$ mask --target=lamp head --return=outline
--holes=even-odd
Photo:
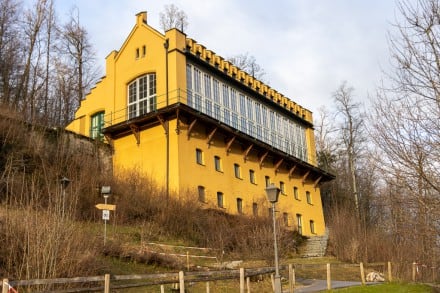
[[[109,186],[102,186],[101,189],[101,194],[105,196],[109,196],[111,193],[111,187]]]
[[[280,189],[274,185],[272,184],[267,187],[266,187],[265,191],[266,191],[267,198],[271,203],[275,203],[278,201],[278,197],[280,192]]]

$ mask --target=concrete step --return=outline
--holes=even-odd
[[[326,229],[326,231],[324,235],[310,237],[306,242],[302,249],[300,251],[301,256],[304,257],[321,257],[325,255],[326,253],[327,246],[328,242],[328,229]]]

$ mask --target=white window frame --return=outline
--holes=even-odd
[[[127,111],[128,119],[132,119],[156,110],[157,106],[156,93],[156,77],[155,73],[151,73],[140,76],[131,82],[127,85]]]

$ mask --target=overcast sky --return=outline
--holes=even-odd
[[[105,56],[114,49],[118,50],[135,23],[135,14],[141,11],[148,11],[148,24],[161,31],[159,23],[159,13],[164,10],[164,5],[173,3],[188,14],[189,25],[185,33],[211,50],[224,57],[247,52],[255,57],[258,63],[264,68],[269,85],[292,100],[315,112],[320,106],[332,107],[332,94],[343,81],[354,87],[356,98],[360,101],[365,101],[368,95],[372,95],[380,81],[383,69],[387,69],[389,58],[387,35],[395,21],[395,0],[280,0],[276,1],[258,0],[195,0],[155,1],[127,0],[122,1],[110,0],[57,0],[56,7],[60,20],[67,15],[68,10],[75,6],[79,8],[81,24],[90,32],[90,39],[96,51],[99,63],[103,66]]]

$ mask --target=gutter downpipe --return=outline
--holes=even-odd
[[[166,199],[168,204],[169,198],[169,181],[170,173],[169,166],[170,148],[169,127],[169,121],[167,121],[166,138]],[[164,44],[165,52],[165,63],[166,87],[166,106],[170,105],[169,104],[169,80],[168,59],[169,39],[166,39]]]

